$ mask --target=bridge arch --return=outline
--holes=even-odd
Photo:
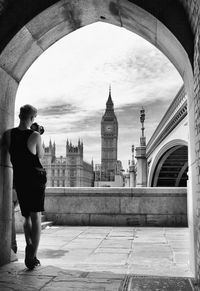
[[[149,174],[149,178],[148,185],[151,187],[187,187],[187,182],[188,176],[187,178],[188,164],[188,145],[186,141],[177,139],[172,141],[167,144],[162,148],[154,159]]]
[[[181,148],[186,150],[186,147],[188,150],[188,142],[184,140],[180,139],[175,139],[165,144],[151,161],[150,164],[148,174],[148,186],[151,187],[156,187],[160,185],[157,185],[157,181],[160,171],[161,170],[163,165],[166,160],[170,155],[172,153],[173,153],[175,149]],[[188,163],[188,153],[187,155],[187,165]],[[181,171],[181,168],[179,168],[179,171]]]
[[[102,21],[122,27],[138,34],[150,42],[166,55],[178,70],[183,79],[188,97],[189,107],[189,121],[191,136],[194,136],[194,132],[193,71],[191,63],[191,54],[185,46],[186,42],[182,41],[180,34],[177,29],[179,23],[171,23],[165,24],[165,19],[169,19],[169,15],[164,15],[160,17],[152,12],[146,7],[142,8],[133,3],[135,1],[99,1],[81,0],[83,1],[64,0],[59,1],[44,1],[44,4],[38,4],[42,1],[29,1],[30,8],[25,7],[15,4],[5,6],[5,11],[0,21],[5,20],[7,11],[10,11],[10,18],[7,20],[5,29],[1,33],[2,41],[0,59],[0,84],[1,88],[0,99],[0,135],[8,128],[13,126],[14,120],[14,115],[15,97],[19,83],[25,73],[34,61],[38,57],[55,42],[64,36],[79,28],[93,23],[98,21]],[[2,185],[0,189],[0,235],[6,239],[0,242],[0,258],[1,264],[8,262],[10,257],[10,250],[11,216],[12,170],[9,161],[2,148],[0,148],[1,157],[0,174],[0,184]],[[20,20],[15,24],[12,15],[22,10],[27,10],[27,16]],[[190,147],[190,152],[194,154],[195,150],[194,139],[191,138]],[[155,11],[158,11],[157,6],[160,1],[151,1],[155,7]],[[189,24],[185,17],[184,27],[188,32]],[[190,158],[191,165],[195,158],[191,153]],[[178,1],[164,1],[170,5]],[[8,32],[6,27],[9,27],[11,22],[12,29]],[[169,7],[165,7],[166,14]],[[192,176],[193,167],[191,170],[191,178]],[[45,7],[45,3],[50,3]]]

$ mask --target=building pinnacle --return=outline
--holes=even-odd
[[[108,99],[106,103],[106,108],[109,109],[113,109],[113,103],[111,95],[111,85],[109,85],[109,94]]]

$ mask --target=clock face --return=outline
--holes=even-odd
[[[113,131],[113,125],[105,125],[105,132],[108,133],[112,133]]]

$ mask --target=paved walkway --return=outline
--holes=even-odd
[[[187,228],[151,228],[129,227],[54,227],[43,229],[38,257],[41,260],[42,266],[33,271],[27,271],[24,265],[24,252],[25,244],[23,234],[17,234],[18,248],[18,262],[12,263],[0,269],[0,291],[16,290],[25,291],[34,290],[50,291],[63,290],[77,290],[109,291],[126,290],[132,291],[149,290],[174,290],[187,291],[192,290],[190,286],[190,281],[183,278],[192,277],[189,264],[189,233]],[[168,277],[174,277],[173,280]]]

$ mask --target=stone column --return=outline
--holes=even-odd
[[[3,133],[4,133],[6,129],[13,127],[14,123],[14,117],[15,95],[17,90],[18,84],[7,72],[0,68],[1,79],[0,84],[1,91],[0,92],[0,238],[0,265],[10,262],[11,248],[11,242],[12,220],[12,186],[13,174],[12,167],[10,161],[9,155],[5,149],[2,142]]]
[[[129,168],[130,178],[130,187],[136,187],[136,176],[135,167],[134,166],[130,166]]]
[[[1,235],[0,244],[0,265],[6,264],[6,263],[10,262],[11,248],[11,242],[12,220],[12,168],[10,164],[8,155],[2,146],[2,133],[0,138],[1,140],[0,153],[1,157],[0,162],[0,237]],[[2,113],[1,111],[0,114]]]
[[[134,145],[132,145],[132,159],[129,164],[129,170],[130,180],[129,187],[136,187],[136,170],[134,156]]]
[[[136,187],[146,187],[147,185],[147,165],[146,150],[146,146],[139,146],[141,147],[136,147],[136,156],[135,156],[137,160],[137,170],[136,183]]]

